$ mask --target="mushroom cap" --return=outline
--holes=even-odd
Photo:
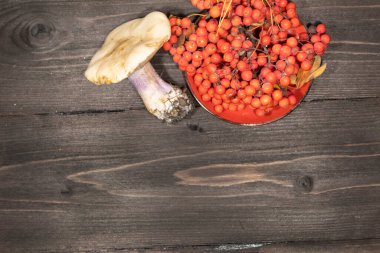
[[[90,81],[96,84],[108,84],[117,83],[127,78],[137,69],[145,65],[156,53],[162,46],[164,42],[169,41],[171,34],[171,28],[170,23],[166,15],[160,12],[153,12],[142,18],[133,20],[123,24],[113,30],[107,37],[102,47],[96,53],[92,59],[85,73],[86,78]]]

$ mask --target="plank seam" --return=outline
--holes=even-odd
[[[325,240],[320,240],[290,241],[271,241],[251,243],[246,243],[238,244],[234,243],[214,244],[209,244],[187,245],[164,245],[160,246],[140,247],[135,247],[131,248],[127,247],[122,247],[104,248],[107,250],[121,251],[138,250],[151,250],[155,251],[160,250],[183,250],[205,248],[210,248],[210,250],[221,251],[219,252],[237,250],[258,249],[263,248],[267,246],[285,245],[300,244],[307,244],[320,243],[324,244],[329,243],[340,243],[349,242],[353,243],[358,242],[373,240],[380,240],[380,238],[376,237],[367,237],[369,238],[349,239]]]
[[[0,117],[14,117],[31,116],[29,115],[36,116],[62,116],[85,115],[90,115],[114,113],[123,113],[129,111],[134,111],[147,110],[142,106],[140,107],[133,107],[126,109],[115,109],[109,110],[95,109],[72,111],[50,112],[52,113],[46,112],[30,114],[0,114]],[[350,101],[355,102],[369,100],[379,99],[378,95],[372,97],[350,98],[325,98],[308,100],[304,100],[301,104],[313,103],[317,103],[333,101]],[[199,105],[196,105],[196,109],[200,107]]]

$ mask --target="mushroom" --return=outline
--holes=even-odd
[[[168,19],[165,14],[158,12],[153,12],[142,18],[133,20],[121,25],[112,31],[107,37],[103,45],[96,53],[92,59],[85,73],[86,78],[93,83],[98,85],[103,84],[110,84],[117,83],[127,78],[133,85],[141,97],[148,111],[160,119],[170,123],[177,121],[183,118],[193,109],[193,105],[187,95],[183,90],[164,81],[160,77],[149,62],[152,58],[162,46],[164,42],[168,41],[171,35],[171,27]]]

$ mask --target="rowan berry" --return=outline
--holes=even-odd
[[[291,18],[291,20],[290,20],[292,24],[292,27],[299,27],[301,24],[300,20],[298,18],[294,17],[295,18]]]
[[[289,99],[287,98],[283,98],[279,101],[279,105],[280,107],[285,109],[288,108],[289,104]]]
[[[225,62],[232,62],[234,58],[233,54],[229,52],[228,52],[224,54],[223,59]]]
[[[252,16],[252,13],[253,11],[251,7],[245,7],[243,11],[243,17],[248,17]]]
[[[296,9],[296,6],[294,2],[288,2],[287,7],[286,5],[286,10],[292,9]]]
[[[233,103],[229,104],[229,109],[228,107],[229,111],[236,111],[237,109],[237,105]]]
[[[283,96],[283,94],[281,90],[275,90],[272,94],[272,96],[273,100],[278,101],[282,100]]]
[[[248,95],[246,94],[245,90],[241,89],[242,90],[239,90],[237,94],[238,98],[243,99]]]
[[[295,96],[293,95],[292,95],[288,97],[289,101],[290,106],[291,105],[295,105],[297,102],[297,100]]]
[[[238,16],[234,16],[231,21],[232,25],[235,27],[242,25],[242,19]]]
[[[252,96],[248,96],[248,94],[243,100],[242,98],[243,103],[247,105],[250,105],[252,101]]]
[[[232,26],[231,20],[229,19],[225,19],[221,22],[221,26],[220,24],[221,28],[222,28],[226,30],[230,30]]]
[[[252,19],[255,21],[259,21],[262,17],[261,11],[257,10],[259,9],[254,9],[252,13]]]
[[[263,84],[262,88],[262,92],[264,92],[266,94],[271,94],[273,92],[274,88],[273,84],[271,83],[266,83],[264,84]]]
[[[218,5],[216,5],[212,7],[209,11],[210,16],[213,18],[219,18],[221,16],[222,12],[222,10],[220,6]]]
[[[285,73],[286,74],[290,76],[291,75],[295,72],[294,71],[295,68],[293,64],[288,64],[285,69],[284,71]]]
[[[261,106],[261,102],[259,98],[253,98],[251,104],[252,107],[256,108],[260,108]]]
[[[244,88],[246,89],[244,89],[247,95],[247,96],[251,96],[255,95],[256,91],[254,87],[250,85],[249,85]]]
[[[214,107],[214,111],[215,109],[216,113],[220,113],[219,114],[223,112],[224,109],[223,106],[219,105],[217,105]]]
[[[326,43],[326,45],[330,43],[331,39],[330,35],[326,34],[324,34],[321,36],[321,40],[325,45]]]
[[[242,72],[243,71],[247,70],[248,69],[248,65],[245,61],[241,60],[237,63],[237,69]]]
[[[181,27],[184,28],[188,28],[190,27],[192,23],[190,19],[186,17],[182,19],[181,22]]]
[[[314,44],[314,50],[317,54],[318,53],[324,52],[325,48],[326,47],[324,43],[320,42],[318,42]]]
[[[287,19],[285,19],[281,21],[280,25],[282,29],[287,30],[291,28],[292,27],[292,23]]]
[[[266,112],[265,114],[265,110],[261,109],[257,109],[256,108],[255,113],[258,117],[262,117],[265,116]]]
[[[265,77],[265,79],[269,82],[273,84],[277,81],[276,75],[272,72],[268,73]]]
[[[209,32],[213,32],[217,31],[218,27],[218,21],[214,19],[212,19],[208,21],[206,27],[207,31]]]
[[[169,51],[172,47],[172,43],[168,41],[163,44],[163,48],[165,51]]]
[[[267,35],[263,36],[261,39],[261,43],[265,46],[269,46],[271,43],[271,37]]]
[[[196,42],[192,41],[189,41],[185,43],[185,47],[187,51],[191,52],[195,52],[197,50],[197,46]],[[177,47],[177,51],[178,53],[178,49]]]
[[[272,97],[268,95],[265,94],[261,96],[260,99],[261,104],[265,106],[270,104],[272,101]]]
[[[246,81],[251,81],[253,77],[253,74],[251,70],[246,70],[241,73],[241,78]]]
[[[250,86],[254,87],[256,91],[260,89],[261,89],[260,81],[258,79],[254,79],[250,81]]]
[[[203,94],[202,96],[202,100],[206,102],[211,101],[211,96],[208,94]]]
[[[262,0],[255,0],[253,4],[254,8],[260,10],[264,8],[264,2],[263,4]]]
[[[299,52],[296,57],[299,62],[303,62],[307,57],[307,54],[304,52]]]
[[[291,37],[287,39],[286,44],[288,46],[292,48],[296,47],[298,45],[298,41],[295,37]]]
[[[326,32],[326,26],[323,24],[319,24],[318,26],[317,24],[316,31],[321,34],[327,33]]]
[[[217,52],[217,48],[215,44],[209,43],[211,44],[209,44],[205,47],[205,51],[208,55],[212,55],[216,53]]]
[[[287,6],[288,2],[287,0],[280,0],[276,2],[277,5],[283,8],[285,8]]]
[[[291,81],[289,76],[283,76],[280,80],[280,85],[284,87],[285,87],[289,86]]]
[[[219,85],[215,88],[215,92],[220,95],[223,95],[225,93],[226,89],[223,85]]]
[[[258,56],[257,62],[259,66],[263,66],[267,64],[268,62],[267,56],[265,55],[259,55],[259,58]]]
[[[214,105],[220,105],[224,102],[220,99],[218,99],[214,97],[215,98],[211,98],[213,99],[211,100]]]
[[[235,9],[235,14],[241,17],[244,15],[244,11],[245,7],[244,5],[238,5]]]
[[[281,51],[282,45],[278,44],[276,44],[272,46],[272,52],[278,55],[279,55]]]

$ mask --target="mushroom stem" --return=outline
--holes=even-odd
[[[188,114],[192,110],[193,106],[187,95],[183,90],[168,83],[161,79],[161,77],[157,74],[152,65],[148,62],[141,68],[135,71],[128,79],[136,89],[140,95],[148,111],[160,119],[170,123],[180,120]]]

